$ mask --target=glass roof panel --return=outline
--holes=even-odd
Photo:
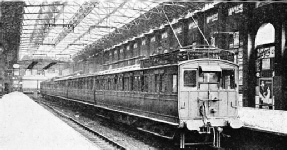
[[[114,32],[116,28],[119,28],[135,19],[147,11],[159,5],[159,3],[154,1],[146,1],[126,0],[114,1],[110,0],[86,1],[46,1],[24,0],[25,4],[23,16],[23,24],[21,34],[21,42],[19,51],[20,59],[26,55],[41,54],[53,57],[58,54],[69,54],[73,55],[82,50],[87,46],[94,43],[110,33]]]

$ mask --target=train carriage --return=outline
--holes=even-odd
[[[141,60],[141,65],[136,68],[111,70],[93,75],[56,79],[53,83],[57,90],[57,92],[46,86],[50,82],[43,82],[41,89],[42,95],[58,96],[90,103],[96,107],[105,110],[109,112],[100,111],[101,115],[108,114],[108,117],[113,119],[131,124],[142,130],[159,135],[172,138],[175,134],[179,133],[182,149],[190,141],[185,137],[192,133],[191,131],[196,131],[205,135],[214,134],[213,145],[220,147],[220,132],[222,132],[222,127],[230,126],[237,129],[243,125],[238,121],[236,107],[238,99],[238,66],[232,62],[233,54],[227,51],[213,48],[195,48],[188,47],[174,52],[152,56],[148,58]]]

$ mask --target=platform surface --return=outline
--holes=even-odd
[[[287,136],[287,111],[279,110],[274,110],[262,109],[247,107],[239,107],[238,112],[238,113],[240,120],[244,122],[245,127],[252,129],[258,130],[260,131],[269,132],[282,135]]]
[[[4,95],[0,100],[0,150],[92,150],[99,149],[98,147],[68,125],[41,106],[39,105],[24,94],[19,92],[14,92]]]

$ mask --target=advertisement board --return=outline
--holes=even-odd
[[[273,109],[274,104],[273,87],[273,82],[272,78],[260,78],[259,81],[259,98],[256,103],[257,107],[267,109]]]

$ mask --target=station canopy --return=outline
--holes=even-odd
[[[137,18],[151,9],[159,5],[161,3],[154,1],[150,1],[120,0],[116,1],[112,0],[86,1],[79,0],[75,1],[44,1],[26,0],[25,3],[23,15],[22,32],[20,37],[19,60],[43,58],[41,59],[54,59],[69,60],[77,53],[90,45],[96,46],[95,42],[112,33],[117,29]]]
[[[159,24],[166,24],[167,20],[172,22],[172,18],[177,18],[182,14],[197,9],[201,9],[205,2],[180,2],[148,0],[98,0],[84,1],[80,0],[66,1],[48,1],[24,0],[25,4],[24,7],[22,29],[20,34],[19,61],[32,60],[53,60],[70,61],[79,56],[88,49],[94,53],[97,51],[101,51],[107,47],[107,43],[111,46],[116,45],[119,40],[135,37],[139,34],[146,32],[141,30],[150,30]]]

